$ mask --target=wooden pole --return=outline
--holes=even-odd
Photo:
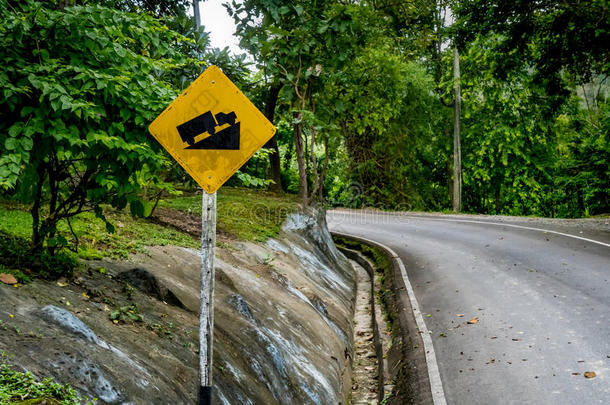
[[[461,199],[462,188],[461,157],[460,126],[461,102],[460,71],[458,48],[454,48],[453,52],[454,58],[454,93],[455,97],[454,106],[454,152],[453,195],[453,212],[460,212],[462,204]]]
[[[216,219],[217,215],[216,202],[216,193],[210,194],[203,191],[202,202],[202,240],[201,259],[202,263],[201,274],[200,319],[199,331],[200,345],[199,349],[200,365],[200,376],[199,405],[210,405],[212,402],[212,373],[213,351],[213,337],[214,315],[213,307],[214,293],[214,277],[215,273],[214,268],[214,250],[216,242]]]

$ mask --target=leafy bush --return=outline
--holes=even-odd
[[[109,314],[109,319],[116,324],[120,323],[133,322],[143,322],[143,316],[139,312],[135,305],[129,305],[127,306],[120,307]]]
[[[19,402],[30,399],[54,399],[58,401],[52,403],[60,403],[64,405],[77,405],[82,403],[83,399],[79,397],[71,386],[67,384],[59,384],[55,382],[50,378],[39,381],[29,372],[24,373],[15,371],[5,364],[0,364],[0,404]]]
[[[39,2],[31,0],[16,3],[0,0],[0,56],[3,61],[0,72],[0,144],[4,151],[0,159],[0,187],[32,206],[32,247],[37,250],[45,249],[51,254],[67,245],[67,239],[56,226],[61,221],[68,221],[79,212],[92,211],[105,220],[100,204],[106,203],[119,208],[129,205],[133,214],[142,216],[145,212],[139,193],[142,187],[161,182],[157,174],[168,158],[147,133],[146,125],[177,95],[172,83],[180,67],[190,61],[179,52],[179,45],[190,40],[172,31],[149,15],[124,12],[96,5],[59,7],[55,2]]]
[[[20,269],[24,271],[33,271],[44,278],[54,279],[63,276],[71,276],[77,264],[75,257],[71,254],[67,252],[60,252],[54,255],[50,255],[44,251],[38,251],[32,252],[29,244],[27,240],[23,238],[13,236],[0,230],[0,266],[4,266],[10,269]],[[18,271],[17,277],[20,282],[27,281],[30,277]],[[20,279],[19,274],[23,275]]]

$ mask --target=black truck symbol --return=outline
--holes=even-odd
[[[191,146],[195,144],[195,138],[207,131],[210,136],[216,134],[216,126],[221,126],[225,124],[234,125],[236,120],[236,115],[234,111],[227,114],[220,112],[214,116],[210,111],[208,111],[178,126],[177,129],[183,142],[187,143]]]

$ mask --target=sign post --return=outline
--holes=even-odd
[[[214,311],[213,313],[214,281],[215,272],[214,265],[214,252],[216,237],[216,192],[209,194],[204,191],[202,197],[202,242],[201,259],[202,263],[201,272],[200,320],[199,330],[200,370],[200,378],[199,405],[211,405],[212,385],[213,339]]]
[[[214,295],[214,252],[216,236],[216,191],[259,149],[275,134],[276,129],[266,118],[216,66],[210,66],[150,124],[149,131],[171,155],[203,189],[202,204],[202,225],[200,325],[199,329],[200,345],[200,376],[199,405],[210,405],[212,400],[213,329],[214,321],[213,303]]]

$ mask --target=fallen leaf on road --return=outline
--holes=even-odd
[[[522,339],[517,338],[513,338],[512,341],[519,341]]]
[[[589,372],[585,372],[584,375],[585,378],[590,379],[596,377],[596,373],[591,371],[587,371]]]
[[[572,375],[576,376],[581,374],[577,372],[573,372]]]
[[[1,273],[0,276],[0,281],[5,284],[11,285],[19,283],[18,282],[18,281],[13,275],[5,273]]]
[[[457,317],[462,317],[465,315],[463,314],[456,314]]]
[[[467,324],[475,324],[479,322],[478,317],[474,317],[474,318],[468,321],[467,320]]]

